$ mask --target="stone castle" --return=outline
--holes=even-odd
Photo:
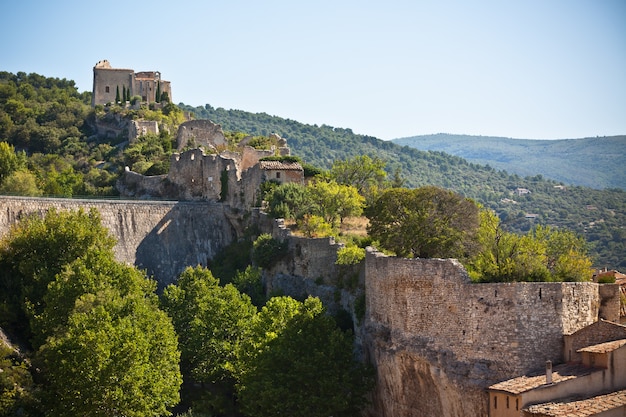
[[[108,60],[101,60],[93,68],[93,85],[92,106],[99,105],[104,105],[110,103],[115,102],[118,95],[122,95],[124,91],[129,91],[129,97],[140,96],[142,102],[152,103],[157,101],[157,93],[166,94],[171,102],[172,98],[171,85],[169,81],[162,80],[160,72],[156,71],[135,72],[133,69],[124,69],[112,68]]]

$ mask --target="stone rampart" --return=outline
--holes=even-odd
[[[103,225],[110,230],[117,241],[114,251],[117,260],[136,265],[151,275],[163,286],[173,282],[179,274],[186,266],[207,265],[207,260],[212,259],[220,249],[229,244],[236,238],[235,230],[229,221],[223,205],[217,203],[203,202],[88,200],[81,200],[0,196],[0,236],[6,234],[12,225],[25,216],[32,213],[43,215],[49,208],[54,207],[58,210],[71,210],[96,208],[100,213]]]
[[[559,364],[563,359],[563,337],[595,322],[613,308],[617,298],[601,296],[598,283],[512,283],[478,284],[471,283],[464,268],[454,259],[403,259],[385,256],[377,252],[368,251],[365,264],[365,282],[367,307],[365,325],[366,343],[371,360],[377,366],[378,382],[372,415],[400,417],[420,415],[459,416],[486,416],[488,412],[485,388],[493,383],[514,377],[542,367],[547,359]]]

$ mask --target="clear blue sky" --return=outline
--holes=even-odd
[[[4,0],[0,29],[0,70],[15,73],[19,71],[75,80],[80,91],[92,89],[92,68],[99,60],[108,59],[113,67],[161,71],[163,78],[172,82],[173,102],[266,113],[311,124],[326,124],[385,139],[443,132],[536,139],[549,139],[626,134],[626,0],[377,1],[318,0],[314,2],[286,1],[134,1],[60,1]]]

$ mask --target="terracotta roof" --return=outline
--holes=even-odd
[[[492,385],[487,389],[507,392],[513,394],[518,394],[547,385],[545,372],[517,377]],[[563,364],[552,367],[552,383],[557,384],[561,382],[579,377],[588,375],[594,372],[601,371],[603,369],[588,367],[577,363],[575,364]]]
[[[576,352],[606,353],[611,352],[616,350],[620,348],[626,344],[626,339],[622,339],[620,340],[612,341],[590,346],[580,349]]]
[[[624,390],[580,400],[572,399],[534,405],[524,409],[524,411],[542,416],[559,417],[583,417],[594,416],[600,413],[622,407],[626,407],[626,390]]]
[[[302,171],[303,169],[299,163],[295,162],[270,161],[260,161],[260,165],[262,169],[271,170],[289,170]]]

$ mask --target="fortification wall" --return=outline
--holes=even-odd
[[[571,333],[597,321],[601,314],[608,314],[601,304],[614,304],[616,299],[605,300],[601,297],[598,283],[518,283],[472,284],[464,269],[457,261],[448,259],[403,259],[390,257],[368,250],[365,266],[366,305],[365,334],[368,353],[378,372],[378,386],[371,415],[399,417],[421,415],[456,416],[487,416],[486,386],[542,367],[548,359],[558,364],[563,358],[563,335]]]
[[[176,139],[177,141],[177,149],[180,151],[188,146],[197,147],[204,147],[207,149],[211,149],[220,146],[225,146],[227,143],[222,129],[220,125],[214,123],[209,120],[192,120],[183,123],[179,126]]]
[[[228,220],[223,205],[209,202],[125,201],[107,200],[75,200],[0,196],[0,236],[6,234],[12,225],[25,216],[32,213],[43,215],[49,208],[54,207],[58,210],[71,210],[96,208],[100,213],[103,225],[110,230],[117,241],[114,251],[117,260],[136,265],[145,270],[157,280],[161,287],[173,282],[179,274],[187,266],[206,265],[208,260],[213,258],[220,249],[229,244],[236,238],[235,231]]]

